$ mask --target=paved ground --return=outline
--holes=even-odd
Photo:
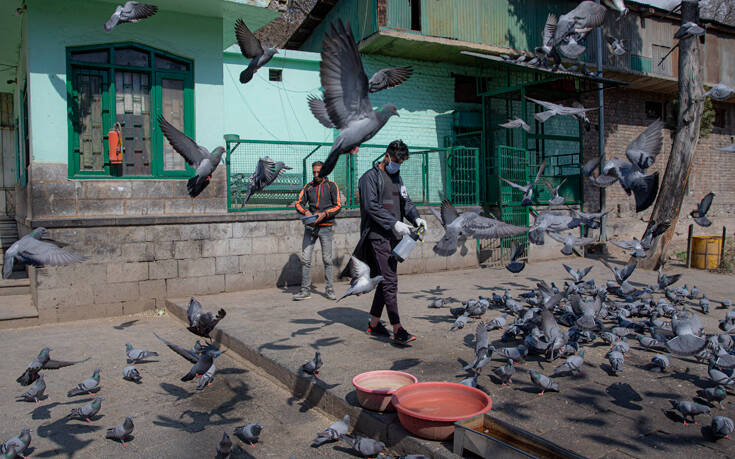
[[[474,323],[457,332],[448,332],[453,320],[447,309],[427,309],[428,302],[437,297],[471,298],[509,289],[515,296],[541,280],[554,281],[561,285],[567,276],[559,261],[529,265],[519,276],[503,270],[472,270],[401,277],[399,302],[404,325],[419,338],[411,347],[397,347],[386,341],[368,337],[364,332],[371,298],[352,297],[337,304],[317,294],[303,302],[291,302],[291,291],[275,289],[216,295],[198,298],[208,309],[224,307],[229,315],[220,325],[223,331],[254,347],[265,357],[294,370],[313,355],[314,349],[321,349],[325,365],[320,376],[331,392],[352,404],[356,403],[351,377],[364,371],[379,369],[405,370],[417,376],[420,381],[458,381],[466,376],[459,370],[473,355]],[[669,411],[669,399],[696,397],[696,390],[709,386],[706,367],[690,359],[672,359],[673,370],[664,374],[651,373],[644,368],[653,354],[644,351],[636,343],[626,359],[624,373],[612,377],[604,370],[606,346],[597,344],[587,348],[585,376],[557,378],[562,391],[538,397],[525,374],[518,375],[511,387],[501,387],[485,374],[480,379],[480,384],[493,398],[495,415],[587,456],[594,457],[735,457],[735,444],[726,440],[714,442],[705,439],[699,426],[684,427],[679,417]],[[685,273],[685,283],[698,285],[712,299],[735,298],[735,278],[693,270]],[[613,277],[598,261],[567,257],[564,262],[574,267],[595,265],[591,275],[600,283]],[[531,356],[525,366],[549,375],[560,362],[547,363]],[[725,314],[713,306],[713,313],[702,318],[706,331],[715,332],[717,320]],[[655,272],[634,273],[632,281],[648,284],[655,283]],[[713,409],[713,415],[722,414],[735,418],[735,406],[728,402],[725,409]],[[491,340],[499,340],[502,331],[491,332]],[[711,416],[700,416],[701,423],[709,425]],[[338,295],[346,289],[346,284],[337,284]],[[488,311],[487,318],[497,316],[500,312]],[[673,267],[670,272],[682,272],[683,268]],[[189,299],[181,299],[179,303],[184,305]]]
[[[0,348],[5,349],[0,378],[0,393],[4,394],[0,422],[0,441],[13,437],[25,426],[32,428],[32,444],[26,452],[33,457],[118,458],[168,458],[213,457],[222,432],[252,422],[260,422],[265,426],[260,441],[253,449],[246,445],[240,457],[276,458],[351,457],[342,446],[331,444],[314,451],[308,445],[316,432],[333,422],[321,413],[290,401],[290,393],[229,351],[216,361],[218,370],[214,384],[201,392],[195,390],[196,381],[182,382],[178,379],[190,369],[190,364],[172,352],[153,336],[154,331],[165,338],[186,347],[193,345],[194,337],[182,327],[180,322],[168,317],[155,317],[150,314],[10,330],[0,332]],[[91,357],[89,361],[70,367],[46,372],[47,396],[39,405],[14,400],[15,396],[26,390],[14,381],[45,344],[51,347],[53,358],[70,360]],[[101,395],[105,397],[100,415],[91,425],[83,421],[63,419],[71,409],[92,400],[87,396],[68,398],[66,392],[91,374],[94,367],[101,367]],[[136,346],[159,352],[159,357],[149,363],[137,364],[144,381],[139,385],[122,380],[121,371],[125,364],[124,344],[128,340]],[[133,416],[135,425],[134,438],[126,447],[105,438],[105,429],[121,422],[126,415]]]

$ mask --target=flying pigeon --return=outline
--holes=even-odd
[[[37,406],[40,399],[43,395],[46,389],[46,385],[43,374],[39,374],[34,384],[25,392],[19,396],[21,398],[26,401],[35,402]]]
[[[530,126],[523,120],[519,118],[515,118],[505,123],[498,125],[503,128],[510,129],[521,128],[527,132],[530,132]]]
[[[547,204],[552,205],[563,205],[565,202],[565,198],[559,194],[559,190],[567,180],[566,178],[564,179],[555,187],[547,180],[543,177],[543,181],[551,193],[552,197]]]
[[[187,185],[188,194],[193,198],[199,195],[209,184],[212,175],[218,166],[225,151],[224,147],[218,146],[211,153],[205,148],[199,145],[192,139],[169,123],[163,115],[159,115],[158,121],[161,130],[173,149],[182,156],[187,163],[196,169],[196,175],[188,180]]]
[[[165,344],[173,351],[192,363],[195,363],[199,361],[201,355],[209,351],[218,351],[218,348],[212,345],[202,346],[198,339],[192,349],[185,349],[166,340],[161,337],[154,332],[154,335]]]
[[[324,365],[322,360],[320,351],[316,351],[315,355],[313,359],[305,363],[301,366],[301,370],[305,373],[317,377],[320,369]]]
[[[514,362],[512,359],[508,359],[507,364],[503,366],[494,369],[493,372],[499,379],[501,381],[501,385],[512,384],[512,377],[515,372]]]
[[[533,115],[541,123],[543,123],[552,117],[557,115],[562,116],[567,116],[582,117],[587,112],[597,110],[598,107],[587,108],[581,107],[569,107],[554,103],[526,97],[529,100],[545,108],[547,110]]]
[[[218,311],[216,316],[211,312],[203,312],[202,304],[192,297],[191,296],[187,311],[187,315],[189,324],[188,330],[198,336],[211,339],[210,333],[212,332],[221,319],[226,316],[226,311],[222,308]]]
[[[141,381],[142,377],[139,372],[135,366],[125,366],[122,371],[123,375],[123,379],[130,381],[136,382],[137,383]]]
[[[535,53],[538,55],[543,55],[551,57],[554,57],[558,64],[561,60],[556,53],[555,48],[557,42],[555,38],[555,34],[558,24],[558,20],[556,15],[550,13],[547,17],[542,33],[542,45],[535,48]]]
[[[577,237],[568,232],[563,234],[551,232],[548,232],[549,236],[553,239],[563,244],[561,251],[562,254],[567,255],[572,255],[574,246],[578,246],[583,247],[589,244],[596,242],[596,238],[591,238]]]
[[[154,5],[132,1],[128,1],[122,6],[118,5],[109,20],[105,23],[104,28],[106,32],[110,32],[120,23],[134,23],[152,16],[158,12],[158,7]]]
[[[267,156],[258,160],[255,172],[250,176],[247,190],[242,204],[248,203],[247,202],[253,193],[264,190],[268,186],[272,184],[278,177],[287,170],[291,170],[291,167],[286,166],[284,162],[276,162]]]
[[[239,79],[242,84],[248,83],[253,77],[255,72],[269,62],[275,54],[278,54],[278,50],[274,48],[263,47],[261,43],[253,34],[241,18],[236,20],[235,27],[235,35],[242,54],[246,58],[250,60],[247,68],[241,72]]]
[[[569,12],[560,16],[554,34],[554,41],[564,55],[572,59],[576,59],[584,53],[587,49],[579,42],[583,42],[588,34],[597,27],[603,25],[606,9],[603,5],[596,4],[594,1],[583,1],[579,5]]]
[[[564,264],[562,265],[570,275],[576,284],[581,283],[583,279],[591,270],[593,266],[590,266],[581,270],[574,270],[570,267]]]
[[[28,386],[38,378],[39,372],[42,369],[58,369],[87,361],[89,358],[79,361],[60,361],[50,359],[50,348],[44,347],[35,359],[30,363],[28,367],[22,375],[15,380],[23,386]]]
[[[482,320],[477,323],[475,334],[475,360],[462,368],[465,370],[476,369],[478,365],[487,355],[489,340],[486,325]]]
[[[96,396],[93,401],[87,404],[77,408],[72,409],[70,413],[67,417],[76,417],[80,418],[85,419],[86,422],[91,423],[90,418],[94,416],[99,412],[101,408],[101,404],[104,398],[100,396]]]
[[[259,436],[263,429],[263,425],[260,423],[252,423],[237,428],[234,430],[234,434],[243,441],[247,443],[252,447],[254,447],[253,443],[258,441]]]
[[[86,394],[91,394],[100,390],[99,384],[100,382],[100,369],[95,367],[92,377],[85,380],[80,383],[74,388],[69,391],[67,395],[70,397]]]
[[[579,353],[571,356],[566,359],[565,363],[557,367],[554,371],[554,376],[560,375],[567,374],[581,373],[581,369],[584,362],[584,353],[585,353],[584,349],[579,351]]]
[[[730,439],[730,435],[733,431],[735,427],[733,420],[728,417],[722,416],[716,416],[712,418],[711,425],[711,431],[712,435],[716,438],[723,438]]]
[[[601,172],[603,168],[600,168],[600,173],[596,178],[593,174],[593,171],[600,166],[601,159],[598,157],[590,160],[584,164],[579,166],[584,176],[588,178],[591,181],[598,187],[605,188],[613,184],[618,180],[616,177],[603,175]]]
[[[682,415],[684,425],[687,426],[687,417],[691,417],[693,423],[699,425],[699,422],[695,421],[695,416],[701,414],[709,414],[711,411],[709,407],[690,401],[682,401],[670,400],[672,407]]]
[[[480,216],[476,209],[468,210],[460,214],[450,201],[443,200],[439,214],[431,208],[444,228],[446,234],[433,246],[433,251],[440,256],[449,256],[455,253],[458,247],[464,244],[467,239],[475,238],[480,239],[493,239],[513,236],[525,233],[529,228],[512,225],[490,218]]]
[[[662,130],[665,125],[661,119],[655,121],[650,125],[627,146],[626,153],[628,160],[640,170],[643,171],[649,168],[655,161],[662,148],[663,142]]]
[[[106,438],[120,441],[124,447],[125,445],[125,439],[133,432],[134,426],[132,419],[129,415],[125,419],[122,424],[116,426],[112,428],[107,429],[106,434]]]
[[[627,51],[624,46],[624,40],[613,37],[607,36],[607,44],[610,54],[617,56],[623,56]]]
[[[659,171],[647,176],[636,164],[616,158],[614,158],[604,163],[601,168],[601,174],[604,175],[617,178],[623,189],[628,195],[633,194],[635,199],[636,207],[636,213],[643,211],[652,205],[658,193],[659,181]]]
[[[128,364],[132,364],[137,363],[146,359],[154,356],[158,356],[157,352],[138,349],[134,348],[130,342],[126,343],[125,342],[127,361]]]
[[[604,258],[600,258],[600,260],[607,268],[613,272],[616,282],[621,285],[631,276],[637,265],[637,261],[638,260],[634,259],[627,264],[622,268],[616,268],[611,266]]]
[[[331,34],[327,32],[323,41],[322,60],[320,67],[321,84],[324,89],[324,101],[330,121],[340,131],[320,172],[320,177],[327,177],[336,165],[340,154],[352,151],[356,147],[370,139],[381,129],[392,116],[399,116],[395,105],[387,104],[377,111],[373,110],[368,96],[369,84],[349,23],[345,26],[339,19],[336,23],[331,25]]]
[[[513,250],[510,257],[510,263],[506,264],[506,269],[512,273],[518,273],[522,271],[525,267],[525,263],[517,260],[523,255],[524,250],[524,246],[521,244],[514,244]]]
[[[197,377],[202,377],[206,386],[208,379],[203,377],[210,369],[212,369],[212,373],[209,378],[213,377],[214,371],[217,370],[212,368],[214,364],[214,360],[222,354],[222,352],[217,350],[212,349],[206,351],[199,355],[197,360],[186,375],[181,378],[181,381],[189,381]],[[201,380],[199,384],[203,384]]]
[[[534,244],[539,245],[544,245],[545,241],[544,235],[546,231],[552,231],[561,232],[576,228],[584,222],[581,219],[559,214],[552,212],[542,212],[534,216],[534,223],[528,234],[529,241]]]
[[[372,278],[370,276],[370,269],[368,265],[358,259],[354,256],[351,256],[349,264],[351,281],[350,286],[344,295],[337,300],[337,303],[349,295],[360,295],[372,291],[383,280],[383,276],[379,275]]]
[[[658,270],[657,284],[659,289],[664,290],[671,285],[677,282],[681,278],[681,274],[676,274],[669,276],[662,272],[662,266],[660,266]]]
[[[703,95],[703,98],[710,97],[718,101],[723,101],[735,94],[735,90],[722,83],[718,83],[712,87]]]
[[[352,435],[341,435],[340,439],[351,447],[355,451],[364,457],[374,457],[386,448],[385,443],[377,441],[370,438]]]
[[[335,422],[329,426],[323,431],[318,433],[316,438],[312,441],[311,446],[316,447],[320,446],[325,443],[330,442],[338,441],[341,436],[347,434],[350,426],[350,415],[345,415],[343,419]]]
[[[702,199],[695,210],[690,213],[695,222],[699,225],[703,227],[707,227],[711,226],[712,222],[706,217],[706,215],[710,208],[713,199],[715,195],[714,193],[710,192]]]
[[[559,392],[559,387],[557,383],[553,381],[548,377],[544,375],[533,370],[529,370],[530,379],[533,384],[538,387],[542,391],[537,395],[542,396],[546,390],[552,391]]]
[[[13,243],[4,253],[3,278],[8,280],[13,270],[13,265],[16,260],[20,262],[38,267],[47,266],[63,266],[81,262],[86,259],[79,255],[71,253],[55,245],[51,240],[44,237],[49,233],[44,227],[37,227],[32,232]]]
[[[533,182],[526,182],[526,185],[522,186],[508,180],[502,177],[499,178],[512,187],[523,192],[523,198],[521,204],[523,206],[527,206],[532,204],[533,194],[534,194],[533,189],[539,179],[545,168],[546,162],[545,159],[540,166],[535,179]]]
[[[675,34],[674,37],[680,40],[682,39],[704,35],[705,33],[705,29],[693,22],[687,22],[681,26]],[[676,42],[678,43],[670,49],[665,56],[663,56],[658,65],[661,66],[665,60],[680,44],[680,42]]]
[[[731,153],[735,153],[735,144],[732,144],[726,147],[716,148],[716,150]]]
[[[603,0],[603,3],[608,7],[612,9],[620,12],[619,19],[628,14],[629,10],[625,5],[624,0]]]
[[[30,445],[31,439],[31,428],[26,427],[21,430],[19,435],[8,440],[0,444],[0,453],[5,454],[10,450],[14,448],[16,455],[20,455]]]
[[[646,250],[642,245],[641,241],[634,237],[632,241],[622,241],[610,240],[611,243],[616,246],[622,248],[620,249],[631,251],[630,256],[637,258],[643,258],[647,257]]]
[[[722,401],[726,399],[727,393],[724,387],[720,385],[714,387],[709,387],[697,392],[704,399],[710,402],[718,402],[721,409],[725,409],[724,408]]]
[[[217,448],[217,459],[226,459],[230,456],[233,444],[227,431],[224,431],[222,438],[218,443]]]
[[[197,386],[195,390],[202,390],[212,384],[216,370],[216,365],[215,367],[214,361],[207,371],[201,376]]]
[[[581,221],[581,225],[587,226],[588,228],[595,229],[600,227],[600,223],[599,221],[601,218],[609,213],[609,211],[592,213],[590,212],[583,212],[568,206],[569,210],[574,214],[577,219]]]

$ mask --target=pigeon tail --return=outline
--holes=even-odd
[[[239,79],[240,83],[245,84],[252,80],[253,77],[255,72],[254,68],[251,68],[249,65],[246,69],[241,72]]]
[[[545,231],[541,228],[536,228],[536,229],[529,231],[528,235],[529,239],[530,242],[536,245],[544,245],[544,235]]]
[[[533,116],[541,123],[543,123],[552,117],[556,115],[556,112],[549,110],[550,111],[539,112],[541,113],[537,113]]]
[[[115,14],[104,24],[104,28],[107,33],[111,32],[118,23],[119,19],[119,15]]]
[[[654,202],[657,195],[659,184],[659,173],[655,171],[655,173],[644,177],[638,181],[632,186],[632,190],[635,197],[636,205],[636,213],[643,211],[650,207]]]
[[[694,218],[694,221],[700,226],[704,227],[708,227],[712,225],[712,223],[706,216],[702,216],[700,217]]]
[[[319,173],[319,177],[327,177],[334,169],[339,159],[340,151],[340,145],[335,144],[332,149],[332,150],[325,161]]]
[[[695,355],[706,347],[706,339],[694,335],[688,334],[686,335],[680,335],[668,340],[665,344],[666,348],[673,354],[677,355],[686,356]]]
[[[16,379],[16,383],[17,382],[23,386],[27,386],[31,384],[36,378],[37,380],[37,375],[32,374],[30,369],[26,369],[24,373],[19,377]]]
[[[195,176],[188,180],[187,184],[187,188],[189,195],[193,198],[197,197],[209,184],[209,178],[202,178]]]
[[[518,273],[522,271],[525,267],[525,263],[514,261],[505,266],[507,270],[513,273]]]

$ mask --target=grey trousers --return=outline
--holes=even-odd
[[[322,258],[324,265],[326,289],[333,289],[333,226],[324,226],[315,231],[308,227],[305,228],[302,246],[302,255],[301,259],[302,267],[302,288],[307,289],[311,287],[311,262],[314,246],[318,237],[320,242],[322,253]]]

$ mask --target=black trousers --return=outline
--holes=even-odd
[[[370,312],[371,316],[381,317],[384,306],[387,310],[388,318],[391,325],[400,323],[397,301],[397,259],[392,255],[392,251],[399,241],[389,241],[385,239],[371,239],[367,241],[372,247],[374,267],[379,275],[383,275],[383,280],[376,288]]]

